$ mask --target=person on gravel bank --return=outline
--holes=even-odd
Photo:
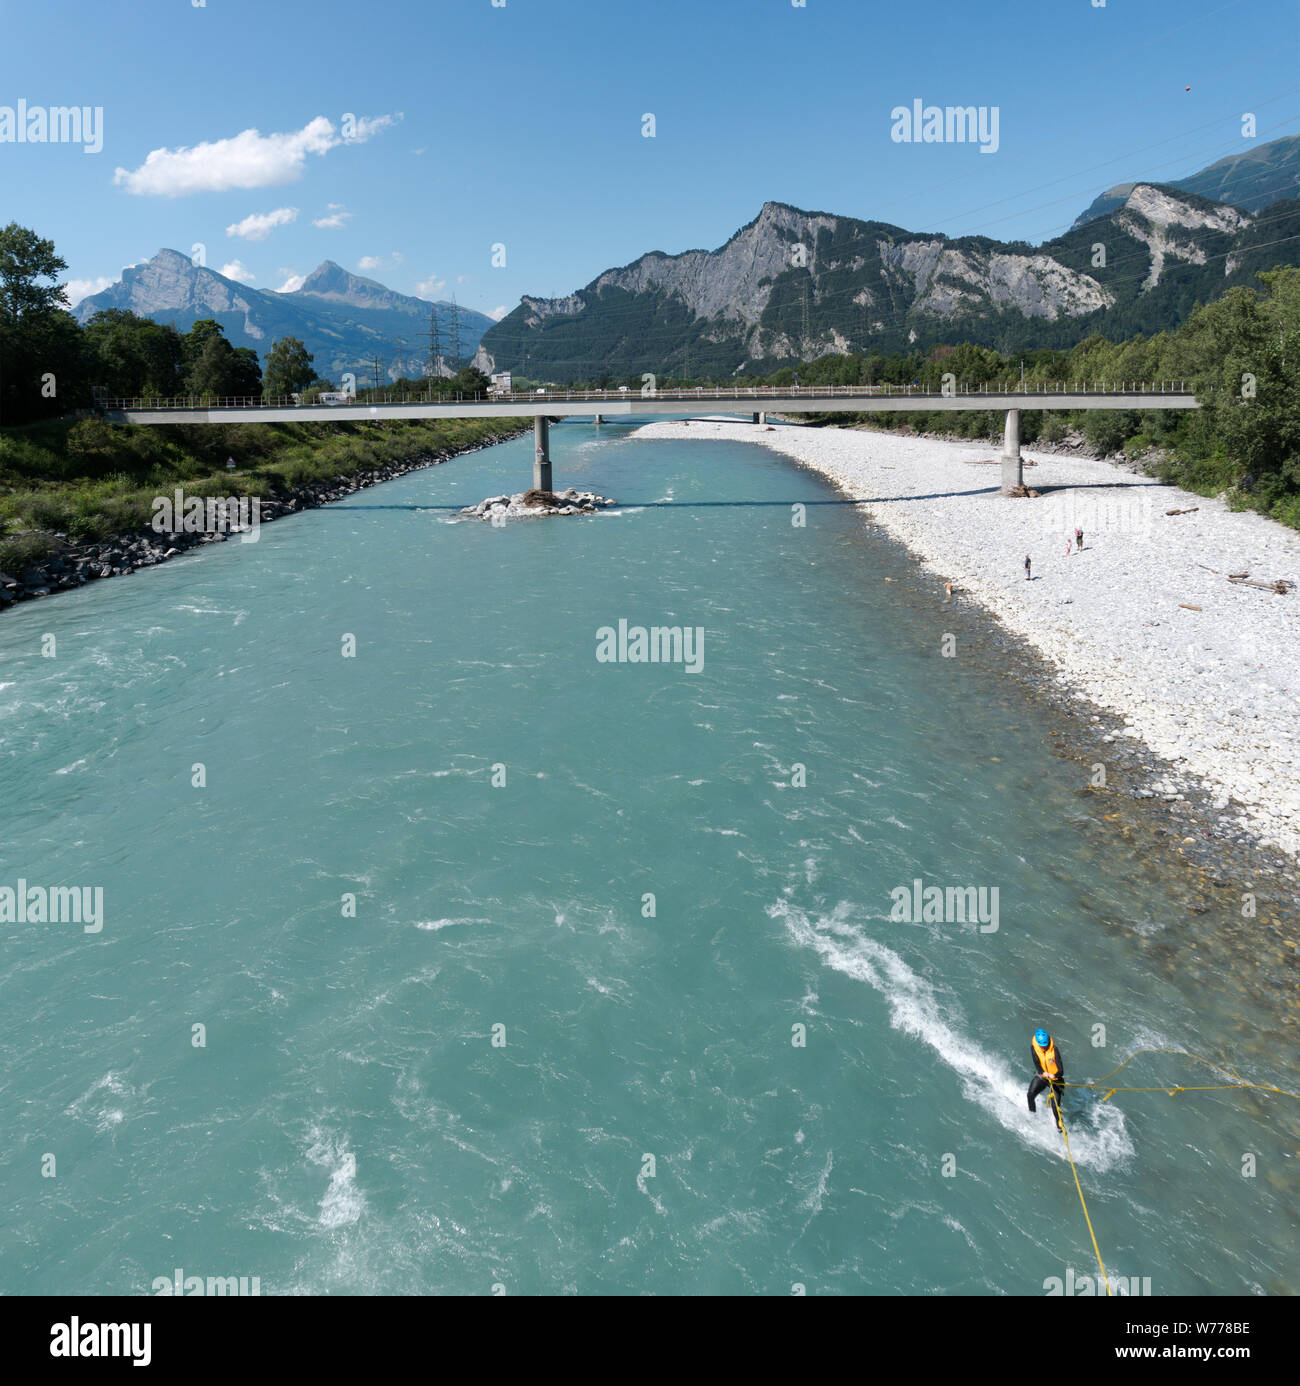
[[[1026,578],[1026,580],[1031,580],[1031,557],[1027,554],[1024,560],[1024,567]]]
[[[1082,551],[1084,546],[1084,538],[1083,531],[1080,527],[1076,527],[1075,532],[1076,551]]]

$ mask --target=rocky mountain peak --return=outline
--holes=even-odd
[[[169,248],[161,248],[148,264],[167,272],[184,274],[197,269],[191,257]]]
[[[326,260],[308,275],[296,293],[350,304],[357,307],[388,306],[397,295],[376,281],[355,275],[331,260]]]
[[[1179,195],[1171,189],[1149,184],[1134,184],[1124,201],[1123,210],[1143,217],[1154,225],[1163,228],[1174,225],[1195,229],[1208,229],[1234,233],[1251,224],[1252,218],[1225,203],[1205,207],[1204,200],[1194,195]]]

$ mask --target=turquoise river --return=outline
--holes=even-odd
[[[1220,911],[1192,912],[1190,871],[1128,844],[1079,790],[1085,769],[1051,750],[1051,715],[1023,697],[972,633],[945,659],[943,602],[923,595],[908,562],[820,479],[752,444],[638,440],[619,427],[570,424],[553,431],[556,482],[618,497],[619,511],[491,527],[453,509],[528,484],[531,436],[457,459],[140,574],[16,608],[0,620],[0,885],[102,887],[103,929],[18,920],[0,925],[0,1293],[149,1293],[174,1275],[257,1278],[261,1293],[1001,1294],[1039,1296],[1072,1271],[1076,1288],[1098,1270],[1063,1146],[1045,1109],[1026,1111],[1030,1030],[1043,1023],[1058,1037],[1072,1080],[1102,1076],[1143,1044],[1231,1061],[1249,1079],[1294,1087],[1295,1047],[1284,996],[1239,965],[1250,940],[1231,893]],[[1078,1088],[1065,1100],[1071,1143],[1108,1271],[1155,1293],[1290,1293],[1300,1282],[1296,1102],[1257,1092],[1102,1094]],[[597,630],[620,623],[702,628],[702,665],[597,661]],[[913,883],[997,891],[997,927],[891,918],[892,892]],[[1215,1082],[1183,1061],[1151,1055],[1126,1069],[1132,1084]]]

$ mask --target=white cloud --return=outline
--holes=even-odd
[[[404,256],[402,252],[395,251],[391,253],[391,257],[395,265],[401,265],[404,261]]]
[[[465,283],[467,279],[466,275],[461,274],[457,276],[457,283],[461,284]]]
[[[353,134],[344,140],[327,117],[317,116],[300,130],[263,136],[253,127],[233,137],[175,149],[161,148],[150,151],[144,163],[134,170],[117,167],[113,181],[134,194],[174,197],[201,192],[264,187],[293,182],[301,176],[308,154],[322,155],[341,144],[361,143],[399,119],[401,115],[364,118],[357,122]]]
[[[376,134],[403,120],[402,112],[395,115],[387,115],[371,118],[363,117],[355,119],[351,133],[344,142],[350,144],[365,142]]]
[[[291,207],[281,207],[271,212],[262,214],[251,214],[239,222],[226,227],[226,237],[237,237],[250,241],[261,241],[266,239],[274,228],[291,223],[297,219],[299,209]]]
[[[427,299],[433,299],[446,287],[446,281],[438,279],[436,275],[430,275],[428,279],[417,284],[415,290],[416,296]]]
[[[326,215],[313,220],[313,225],[318,228],[327,229],[341,229],[354,214],[345,210],[344,204],[330,203],[327,207]]]
[[[485,314],[494,321],[500,321],[509,313],[510,309],[505,305],[501,305]]]
[[[382,257],[364,256],[358,261],[358,269],[365,271],[369,271],[377,269],[382,265]]]
[[[100,292],[114,284],[115,280],[107,276],[99,276],[92,279],[71,279],[64,286],[69,306],[74,307],[84,299]]]
[[[288,276],[276,291],[280,293],[289,293],[297,291],[304,284],[306,276],[286,272],[288,271],[280,271]]]
[[[246,284],[251,284],[256,276],[237,259],[223,265],[218,273],[224,277]]]

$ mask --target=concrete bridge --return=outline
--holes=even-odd
[[[1022,410],[1118,410],[1191,409],[1200,405],[1188,381],[1159,382],[1057,382],[1044,384],[956,385],[936,393],[913,386],[800,386],[772,388],[719,388],[574,391],[553,389],[470,398],[384,396],[367,402],[299,405],[290,399],[145,400],[100,400],[96,406],[108,422],[139,425],[370,421],[438,418],[533,417],[535,430],[534,489],[552,490],[549,422],[566,417],[593,417],[597,425],[608,419],[705,412],[750,414],[754,423],[763,423],[769,413],[995,410],[1006,412],[1001,480],[1004,492],[1023,485],[1018,421]]]

